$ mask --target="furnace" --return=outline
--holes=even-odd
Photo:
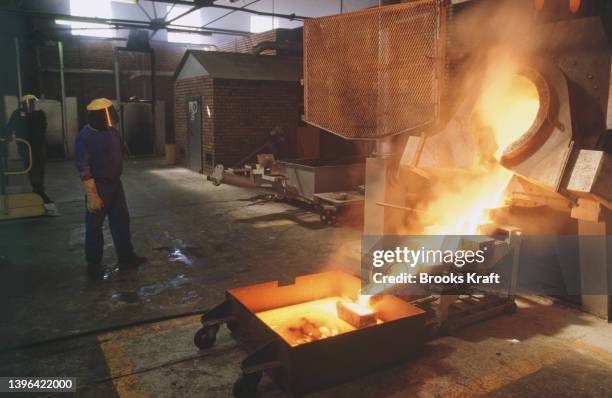
[[[409,228],[422,228],[433,233],[489,233],[501,229],[521,230],[530,235],[556,234],[599,235],[597,248],[593,247],[594,238],[576,237],[582,263],[576,270],[581,276],[582,305],[584,309],[609,319],[611,315],[610,285],[604,282],[611,273],[606,236],[609,232],[612,193],[610,175],[611,157],[604,151],[605,123],[610,75],[610,60],[607,40],[599,18],[583,18],[538,25],[533,32],[533,40],[521,48],[520,55],[501,49],[494,49],[489,69],[482,70],[483,82],[463,97],[450,121],[439,130],[417,137],[409,137],[402,154],[399,173],[404,177],[403,185],[415,196],[403,204],[404,208],[415,209],[420,213],[406,213],[404,217],[413,216]],[[556,220],[539,217],[536,223],[513,216],[524,208],[554,208],[556,219],[575,220],[577,227],[564,232],[555,229]],[[457,195],[463,199],[459,206],[451,205]],[[590,43],[588,51],[580,50],[583,42]],[[390,222],[384,228],[403,228]],[[603,281],[593,281],[592,274],[598,275]],[[397,210],[385,208],[385,212],[397,214]]]
[[[408,235],[492,235],[567,234],[601,236],[596,249],[585,239],[577,238],[580,247],[583,307],[608,319],[612,314],[609,294],[594,297],[587,292],[609,292],[610,255],[606,237],[609,233],[612,192],[610,172],[612,161],[605,149],[605,123],[609,97],[610,65],[609,47],[600,18],[575,16],[534,24],[528,31],[482,40],[474,36],[468,46],[453,48],[453,60],[447,54],[447,44],[460,42],[446,33],[460,29],[455,24],[449,27],[448,3],[424,0],[313,20],[305,22],[305,120],[349,140],[376,140],[376,151],[366,160],[364,236]],[[556,219],[518,220],[515,214],[526,208],[553,209]],[[340,47],[348,60],[330,57],[330,53]],[[451,72],[462,66],[466,71],[461,78]],[[568,227],[555,229],[562,218]],[[449,107],[452,88],[455,102]],[[347,75],[362,77],[348,80]],[[375,35],[379,40],[367,40]]]

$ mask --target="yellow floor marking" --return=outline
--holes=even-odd
[[[319,222],[320,220],[319,214],[312,212],[305,212],[297,214],[286,214],[285,216],[290,218],[280,218],[283,217],[282,211],[275,213],[279,218],[273,220],[261,221],[254,221],[258,216],[263,217],[269,216],[273,214],[258,215],[246,212],[241,208],[228,211],[228,215],[238,221],[245,221],[250,220],[255,228],[265,228],[297,224],[298,222],[309,223]]]
[[[121,397],[138,398],[148,397],[134,372],[133,365],[128,355],[123,348],[123,341],[174,328],[199,322],[200,315],[191,316],[173,319],[156,323],[142,325],[101,334],[97,337],[101,349],[104,355],[114,385],[118,395]]]
[[[297,216],[299,219],[304,222],[316,222],[320,221],[320,217],[318,214],[312,213],[308,213]]]
[[[574,349],[578,351],[582,351],[586,352],[595,358],[605,363],[612,368],[612,352],[606,350],[596,346],[580,341],[575,341],[571,343],[571,344]]]
[[[554,363],[565,357],[572,355],[572,352],[559,350],[558,352],[553,352],[543,353],[519,360],[500,367],[495,371],[478,379],[463,385],[455,386],[450,389],[443,394],[443,398],[468,397],[478,397],[503,387],[524,377],[534,373],[541,369]],[[584,342],[578,341],[574,341],[570,344],[575,350],[584,352],[606,363],[612,367],[612,353]]]
[[[114,386],[119,397],[142,398],[147,396],[141,386],[136,375],[133,374],[134,370],[131,362],[127,354],[123,348],[123,344],[117,340],[108,340],[100,343],[100,348],[104,354]]]
[[[296,224],[294,221],[286,219],[278,219],[280,220],[265,221],[257,222],[253,224],[253,227],[258,228],[265,228],[281,226],[292,225]]]

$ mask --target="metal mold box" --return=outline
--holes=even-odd
[[[294,284],[281,286],[275,281],[229,289],[227,293],[227,300],[203,315],[200,336],[217,332],[221,323],[226,323],[235,338],[242,342],[249,354],[242,362],[242,375],[234,385],[234,396],[255,396],[258,383],[263,372],[267,373],[283,390],[292,394],[302,394],[352,378],[413,357],[420,352],[426,339],[425,311],[397,297],[390,295],[377,296],[373,305],[381,322],[328,337],[294,345],[290,343],[260,316],[266,311],[280,309],[338,296],[356,298],[360,293],[361,281],[358,277],[337,271],[332,271],[296,277]]]
[[[330,161],[324,161],[317,159],[300,159],[280,161],[285,166],[286,182],[286,190],[290,193],[311,202],[315,200],[315,194],[330,192],[355,191],[359,185],[363,185],[365,180],[365,162],[361,159],[353,158],[349,159]]]

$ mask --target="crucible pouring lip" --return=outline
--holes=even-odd
[[[536,115],[529,129],[518,139],[505,148],[501,158],[502,164],[507,163],[514,162],[523,155],[536,149],[548,138],[547,132],[551,132],[547,129],[543,128],[550,111],[551,101],[551,95],[549,85],[541,74],[534,69],[523,67],[518,73],[519,76],[527,77],[535,86],[538,93],[540,106]]]
[[[515,76],[525,77],[534,85],[538,93],[539,103],[539,107],[536,115],[529,128],[520,137],[505,148],[500,159],[500,163],[505,166],[510,166],[519,162],[531,153],[538,149],[544,143],[551,133],[551,129],[546,127],[547,122],[551,109],[551,91],[549,85],[541,73],[529,67],[521,67]],[[475,117],[473,112],[471,117]]]

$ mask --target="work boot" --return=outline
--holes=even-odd
[[[141,257],[134,253],[132,253],[132,255],[126,258],[120,258],[118,262],[119,268],[122,270],[133,269],[148,261],[146,257]]]
[[[88,264],[88,267],[87,272],[89,277],[94,280],[100,280],[104,279],[105,273],[105,269],[103,265],[99,264]]]
[[[44,203],[43,206],[45,210],[45,214],[48,216],[54,217],[58,217],[61,215],[60,214],[55,204],[56,203],[51,202],[49,203]]]

